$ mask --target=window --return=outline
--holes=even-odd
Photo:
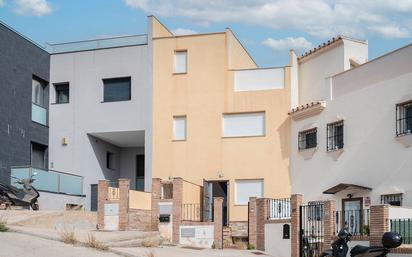
[[[48,107],[48,91],[47,82],[44,81],[38,78],[33,76],[32,83],[32,103],[33,103],[41,107],[46,108]]]
[[[48,106],[49,102],[48,87],[48,83],[34,76],[33,75],[32,82],[32,121],[47,126],[48,122]]]
[[[381,195],[381,204],[388,204],[394,206],[402,206],[402,201],[403,199],[402,194],[388,194],[386,195]]]
[[[115,160],[115,154],[111,152],[106,152],[106,168],[109,169],[114,170],[116,169]]]
[[[229,114],[223,114],[223,137],[235,137],[258,136],[265,136],[265,112],[257,112],[255,113]]]
[[[176,116],[173,118],[174,120],[173,128],[174,132],[174,140],[186,140],[186,129],[187,131],[186,124],[186,116]]]
[[[344,134],[343,127],[344,129],[344,124],[343,120],[337,122],[331,123],[327,125],[327,151],[337,150],[338,149],[342,149],[344,145]]]
[[[397,132],[397,136],[403,135],[410,134],[412,133],[412,101],[407,101],[409,102],[402,103],[397,105],[397,114],[396,112],[397,118],[397,126],[396,124],[397,129],[396,134]]]
[[[299,144],[298,146],[299,150],[314,148],[317,146],[317,128],[313,128],[313,129],[306,130],[301,132],[299,132]]]
[[[123,78],[119,78],[103,79],[104,89],[104,102],[108,102],[125,101],[131,100],[131,78],[129,77],[125,77]]]
[[[54,85],[56,96],[56,102],[54,103],[58,104],[69,103],[69,83],[62,83],[60,84],[56,84]]]
[[[179,51],[175,51],[174,60],[174,72],[177,73],[187,73],[187,52],[186,50],[183,50]]]
[[[259,179],[260,180],[236,180],[235,183],[235,204],[240,205],[247,205],[250,197],[263,197],[263,180]]]
[[[31,166],[35,168],[40,168],[45,169],[46,167],[46,154],[47,146],[40,144],[32,142],[31,145]]]

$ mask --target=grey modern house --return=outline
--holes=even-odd
[[[48,139],[49,135],[48,120],[49,93],[50,54],[43,49],[31,41],[1,22],[0,25],[0,118],[0,181],[9,183],[12,167],[23,166],[35,167],[46,169],[48,164]]]

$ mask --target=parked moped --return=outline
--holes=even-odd
[[[36,211],[39,210],[38,199],[40,195],[38,191],[31,184],[36,180],[33,178],[36,174],[35,172],[30,178],[22,179],[17,178],[12,176],[16,184],[22,185],[22,188],[18,188],[12,185],[9,185],[4,183],[0,183],[0,204],[3,204],[7,206],[13,206],[32,207],[30,208]]]
[[[398,233],[392,232],[385,232],[382,238],[382,246],[373,246],[369,247],[365,246],[357,245],[351,249],[350,254],[351,257],[386,257],[390,250],[390,249],[399,247],[402,243],[402,237]],[[338,237],[331,245],[333,249],[327,250],[320,255],[320,257],[346,257],[349,249],[348,243],[351,239],[351,234],[347,231],[348,230],[344,228],[338,233]]]

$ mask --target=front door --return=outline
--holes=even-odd
[[[357,198],[355,199],[343,199],[342,201],[343,211],[342,215],[343,217],[342,222],[343,220],[343,225],[348,229],[351,234],[356,235],[360,235],[362,232],[362,218],[363,202],[362,198]]]
[[[144,191],[145,187],[145,155],[136,155],[136,190],[139,191]]]
[[[214,213],[213,205],[213,201],[214,197],[223,197],[223,225],[226,226],[228,222],[228,181],[204,181],[203,204],[203,215],[204,221],[209,221],[213,220],[213,211]]]

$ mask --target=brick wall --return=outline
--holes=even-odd
[[[335,216],[336,210],[336,203],[334,200],[324,201],[325,214],[324,221],[324,238],[323,249],[329,249],[335,235],[335,231],[336,231],[335,227],[336,221],[336,214]]]
[[[214,226],[214,241],[215,247],[219,249],[223,248],[223,197],[215,197],[214,200],[214,222],[213,220]]]
[[[152,200],[151,207],[152,209],[151,214],[151,218],[152,230],[154,231],[158,230],[159,220],[159,204],[161,196],[161,179],[159,178],[153,178],[152,181],[152,197],[151,195]]]
[[[98,203],[97,218],[98,228],[100,229],[104,229],[104,206],[107,200],[108,191],[109,183],[107,180],[100,180],[98,183]]]
[[[303,201],[303,196],[301,195],[292,195],[291,198],[291,257],[299,257],[300,255],[300,206],[302,205]]]
[[[390,230],[389,225],[389,205],[375,205],[370,207],[370,244],[373,246],[381,246],[381,243],[382,235],[386,232]]]
[[[179,237],[180,227],[182,216],[183,191],[183,179],[181,178],[174,178],[173,181],[173,196],[172,203],[173,201],[172,219],[173,233],[172,238],[172,242],[176,244],[179,243]]]
[[[153,230],[152,227],[152,221],[151,210],[145,210],[129,209],[128,216],[128,223],[127,230],[151,231]]]

